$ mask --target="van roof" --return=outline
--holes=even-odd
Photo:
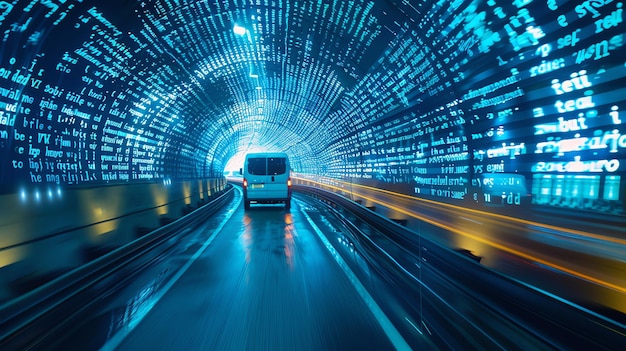
[[[246,154],[246,159],[253,157],[283,157],[288,158],[287,154],[282,152],[261,152],[259,153],[252,153]]]

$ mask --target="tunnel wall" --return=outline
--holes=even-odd
[[[0,300],[27,290],[42,282],[125,244],[158,227],[179,218],[190,211],[206,203],[224,190],[226,182],[223,178],[165,183],[151,183],[81,188],[68,190],[52,189],[48,192],[11,194],[0,196],[0,205],[4,212],[0,219],[0,274]]]
[[[204,130],[193,119],[193,114],[202,112],[191,108],[196,97],[188,93],[187,78],[179,76],[181,67],[171,63],[171,59],[150,41],[150,33],[138,29],[142,25],[134,10],[139,5],[121,1],[80,1],[54,2],[25,1],[0,3],[0,24],[4,31],[0,55],[0,193],[44,191],[49,187],[95,186],[150,182],[171,179],[207,178],[217,176],[222,169],[207,159],[207,150],[194,141],[194,135],[200,135]]]
[[[531,208],[539,210],[548,208],[575,216],[593,213],[623,223],[626,188],[626,102],[623,3],[616,1],[526,1],[505,3],[490,1],[432,1],[429,6],[422,6],[415,22],[399,24],[384,57],[376,63],[376,71],[368,73],[360,87],[343,100],[345,107],[333,116],[335,124],[355,126],[354,132],[344,136],[332,147],[329,177],[395,191],[418,197],[491,211],[505,211],[521,217]]]
[[[294,150],[314,146],[304,154],[318,158],[292,161],[300,169],[317,169],[321,175],[397,191],[410,195],[494,211],[523,207],[557,209],[575,216],[582,212],[624,218],[626,131],[624,120],[626,66],[625,61],[623,2],[609,0],[551,1],[521,0],[504,3],[494,1],[352,2],[311,2],[308,6],[280,8],[242,1],[198,2],[186,7],[175,6],[178,2],[68,1],[58,2],[28,1],[0,2],[0,24],[4,30],[0,53],[0,194],[65,192],[77,187],[127,184],[217,176],[223,164],[211,151],[234,151],[227,111],[233,104],[250,107],[238,76],[226,67],[235,60],[252,59],[232,35],[233,12],[254,13],[263,6],[276,18],[292,20],[325,13],[322,7],[333,6],[327,17],[301,23],[304,32],[282,30],[266,41],[308,43],[289,52],[284,63],[295,72],[293,77],[273,75],[275,101],[292,93],[298,79],[316,83],[314,91],[304,91],[310,111],[324,111],[312,125],[303,125],[306,113],[289,115],[312,139],[295,142]],[[194,40],[178,41],[196,33],[173,31],[195,13],[209,13],[217,8],[224,12],[226,20],[209,18],[195,29],[203,31]],[[194,71],[197,55],[210,51],[211,57],[201,57],[205,70]],[[304,29],[327,34],[331,40],[305,33]]]

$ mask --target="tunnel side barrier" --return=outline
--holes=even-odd
[[[0,196],[0,203],[6,210],[0,222],[0,230],[3,234],[0,243],[0,303],[25,293],[70,270],[130,242],[140,236],[169,223],[218,196],[226,188],[225,178],[121,185],[79,188],[63,191],[58,194],[35,201],[12,194]]]
[[[229,187],[220,196],[186,215],[135,240],[65,274],[16,299],[11,300],[0,307],[0,349],[28,349],[50,337],[54,339],[55,330],[62,328],[75,315],[92,303],[112,292],[138,272],[148,266],[170,247],[168,243],[171,238],[179,234],[182,229],[190,227],[203,221],[233,199],[234,187]]]
[[[430,295],[429,299],[424,299],[434,304],[424,308],[423,320],[431,324],[430,331],[434,333],[442,344],[467,347],[471,343],[479,345],[486,340],[500,347],[519,340],[517,347],[523,348],[523,342],[531,346],[533,341],[523,335],[528,335],[545,344],[544,347],[562,349],[614,349],[623,342],[626,329],[624,325],[544,293],[518,281],[505,277],[476,263],[474,259],[463,255],[429,240],[341,195],[310,186],[295,185],[294,190],[311,195],[330,204],[330,208],[342,208],[385,235],[399,255],[392,257],[367,235],[357,233],[354,239],[358,246],[365,250],[364,256],[369,257],[368,261],[386,276],[390,277],[403,287],[402,291]],[[420,276],[431,273],[431,280],[442,282],[440,286],[451,286],[459,291],[452,301],[441,301],[438,297],[438,291],[433,291],[409,273],[412,269],[408,265],[404,266],[398,262],[420,262]],[[486,316],[496,316],[500,321],[497,326],[483,321]],[[515,338],[505,330],[517,330],[519,335]],[[456,336],[467,340],[450,340]],[[344,220],[345,227],[354,226]],[[465,311],[466,315],[456,315],[460,311]],[[459,326],[468,329],[459,331]],[[457,310],[454,305],[463,306]],[[482,338],[477,333],[485,334]]]

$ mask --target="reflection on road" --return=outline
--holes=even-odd
[[[291,213],[283,211],[283,206],[279,207],[253,208],[244,213],[242,220],[244,230],[240,238],[241,244],[245,254],[246,265],[251,263],[251,255],[256,244],[259,248],[268,239],[265,235],[269,235],[270,244],[273,250],[278,250],[274,253],[284,256],[286,265],[293,271],[295,249],[294,246],[294,237],[296,234]],[[255,238],[253,233],[264,233],[264,238]],[[275,235],[280,233],[282,235]]]

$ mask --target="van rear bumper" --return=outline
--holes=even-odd
[[[251,198],[247,199],[247,200],[254,203],[265,204],[269,204],[284,203],[291,200],[289,198],[279,199],[249,199]]]
[[[287,189],[280,191],[274,191],[260,190],[262,191],[257,190],[245,189],[244,192],[244,197],[252,201],[264,201],[269,200],[284,201],[287,199],[291,198],[291,189]]]

